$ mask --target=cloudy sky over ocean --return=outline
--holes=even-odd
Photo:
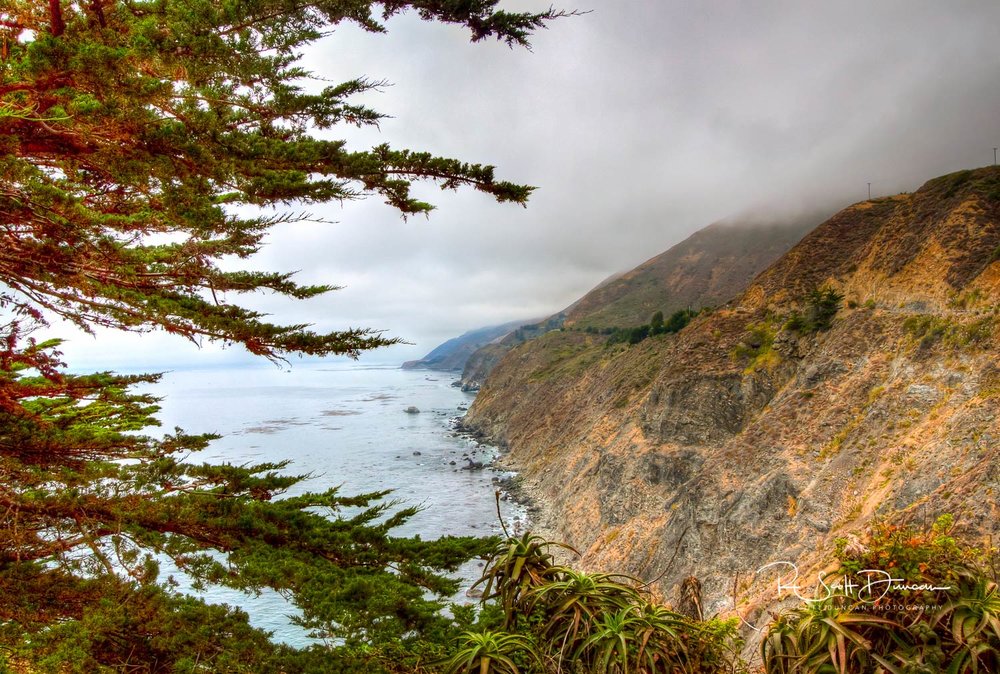
[[[334,82],[361,76],[392,83],[362,100],[389,116],[378,130],[337,130],[359,149],[381,143],[496,165],[499,177],[539,186],[527,208],[497,204],[472,191],[443,192],[429,183],[418,191],[439,208],[428,217],[404,219],[375,200],[308,208],[310,213],[336,224],[299,223],[278,228],[256,262],[256,269],[300,270],[300,282],[342,285],[344,289],[304,303],[263,296],[251,302],[283,322],[308,322],[325,331],[349,327],[382,328],[413,343],[373,354],[375,360],[400,361],[422,355],[445,339],[479,326],[548,315],[566,306],[610,274],[633,267],[716,220],[787,218],[804,211],[834,210],[865,198],[870,181],[873,197],[913,190],[929,177],[993,162],[993,149],[1000,143],[1000,4],[995,0],[737,1],[595,0],[558,6],[590,13],[558,21],[534,37],[531,51],[490,43],[470,44],[464,31],[403,16],[389,20],[387,35],[373,35],[345,25],[307,52],[304,65]],[[97,339],[74,334],[63,350],[72,365],[117,368],[239,361],[247,357],[237,349],[195,348],[173,337],[152,334],[136,339],[102,333]],[[544,10],[548,3],[519,0],[502,4],[515,10]]]

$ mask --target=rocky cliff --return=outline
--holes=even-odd
[[[949,511],[974,535],[1000,534],[997,506],[1000,489],[1000,337],[1000,169],[992,167],[935,178],[914,193],[857,203],[829,219],[759,275],[731,302],[699,317],[677,334],[655,336],[634,345],[605,345],[606,338],[582,331],[555,331],[511,350],[492,371],[466,419],[466,425],[505,446],[507,463],[522,472],[526,488],[544,502],[548,526],[583,552],[582,565],[630,573],[651,581],[670,599],[683,578],[692,574],[702,581],[707,614],[736,610],[752,623],[774,597],[773,584],[753,572],[770,561],[793,560],[804,574],[829,566],[835,538],[859,532],[874,516],[919,522]]]

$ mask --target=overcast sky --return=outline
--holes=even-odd
[[[372,353],[372,360],[397,362],[422,355],[444,340],[470,329],[510,320],[545,316],[565,307],[610,274],[633,267],[714,221],[750,212],[781,217],[801,209],[836,209],[865,198],[871,181],[873,196],[909,191],[936,175],[992,163],[994,146],[1000,145],[1000,3],[995,0],[736,1],[591,0],[561,7],[593,11],[557,22],[534,37],[532,52],[492,43],[471,44],[459,28],[424,23],[409,15],[390,20],[387,35],[371,35],[347,26],[310,50],[304,62],[319,75],[336,80],[365,76],[393,83],[363,101],[391,116],[378,131],[342,131],[359,150],[381,142],[497,166],[499,177],[539,186],[527,208],[498,204],[473,191],[443,192],[430,185],[420,191],[439,208],[428,217],[405,220],[376,200],[311,208],[337,225],[300,224],[277,229],[257,261],[258,269],[300,270],[299,281],[344,285],[344,289],[307,302],[264,297],[255,303],[281,321],[313,323],[319,331],[361,326],[381,328],[414,344]],[[73,367],[153,368],[238,361],[247,357],[240,349],[194,348],[175,337],[152,335],[135,340],[102,334],[98,339],[76,334],[63,348]],[[549,2],[506,1],[511,10],[545,10]]]

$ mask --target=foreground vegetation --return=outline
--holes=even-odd
[[[737,619],[695,620],[655,602],[647,589],[635,579],[599,573],[586,574],[555,563],[549,549],[556,545],[529,534],[498,544],[481,581],[485,590],[484,605],[477,627],[456,638],[453,654],[439,665],[446,673],[549,674],[557,672],[585,674],[749,672],[762,671],[771,674],[907,674],[947,672],[953,674],[1000,671],[1000,595],[997,588],[997,551],[962,547],[951,534],[952,519],[945,515],[926,531],[877,523],[865,541],[843,539],[838,544],[839,569],[825,579],[828,589],[775,618],[762,636],[758,656],[745,661]],[[890,588],[883,581],[888,575],[899,583]]]
[[[467,186],[502,202],[525,203],[533,188],[496,179],[493,167],[382,144],[361,149],[335,137],[337,128],[377,125],[384,115],[357,101],[381,85],[363,77],[335,84],[301,67],[301,50],[347,23],[380,34],[391,16],[410,10],[422,19],[462,27],[473,41],[494,38],[516,47],[560,12],[506,12],[494,0],[452,1],[119,0],[7,0],[0,11],[0,655],[0,670],[29,665],[32,672],[373,672],[395,668],[420,656],[422,645],[444,642],[454,622],[440,611],[457,584],[445,575],[490,544],[469,538],[425,541],[392,535],[414,509],[394,507],[383,492],[351,496],[332,491],[281,498],[299,480],[281,460],[254,466],[204,465],[195,457],[214,437],[181,432],[155,433],[157,399],[135,387],[155,383],[155,375],[73,374],[50,337],[60,317],[84,330],[163,331],[194,341],[235,345],[276,362],[293,355],[349,355],[398,341],[370,328],[316,332],[306,325],[277,325],[238,299],[261,291],[301,301],[334,290],[330,285],[298,285],[286,271],[255,271],[249,262],[269,234],[291,221],[327,225],[302,211],[314,205],[376,196],[404,215],[430,212],[433,206],[411,194],[413,182],[427,180],[449,189]],[[215,583],[248,592],[276,590],[301,610],[301,624],[328,644],[301,652],[276,644],[238,609],[210,605],[181,594],[162,567],[175,567],[200,587]],[[379,660],[368,653],[383,650],[403,654]]]
[[[518,672],[714,672],[731,670],[740,646],[735,619],[698,621],[675,612],[653,601],[648,591],[636,579],[604,573],[584,573],[555,563],[549,550],[554,544],[527,533],[520,538],[507,540],[496,547],[482,579],[485,606],[478,631],[467,631],[457,641],[456,650],[444,664],[446,673],[469,672],[514,674]]]

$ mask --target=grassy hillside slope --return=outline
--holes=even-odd
[[[647,323],[655,312],[661,311],[668,315],[681,309],[720,305],[740,293],[754,276],[773,262],[824,219],[819,214],[807,214],[782,222],[744,222],[716,223],[697,232],[678,244],[629,271],[607,279],[565,310],[543,323],[538,330],[514,332],[500,341],[484,346],[469,357],[461,380],[467,388],[477,388],[510,350],[547,332],[549,328],[557,326],[580,330],[589,329],[627,328]]]
[[[749,280],[779,257],[825,218],[817,214],[797,218],[787,223],[717,223],[702,229],[683,241],[632,270],[598,286],[566,311],[565,325],[579,327],[623,327],[644,324],[658,309],[668,314],[679,309],[721,305],[743,290]]]

